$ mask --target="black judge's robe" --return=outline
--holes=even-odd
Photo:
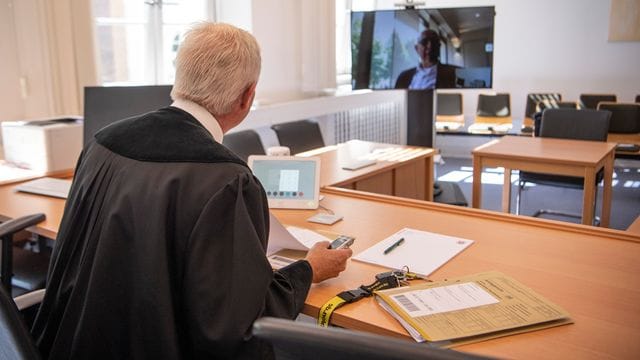
[[[269,225],[267,202],[264,191],[245,163],[215,141],[197,120],[181,109],[169,107],[142,116],[117,122],[99,132],[81,154],[52,256],[46,294],[32,331],[44,356],[57,359],[204,358],[269,358],[270,350],[267,345],[249,337],[251,325],[259,316],[295,317],[301,310],[311,283],[312,271],[307,261],[299,261],[284,269],[273,272],[265,256]]]

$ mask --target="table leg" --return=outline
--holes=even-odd
[[[474,154],[473,159],[473,173],[472,196],[472,208],[481,208],[481,194],[482,186],[481,182],[482,168],[482,160],[480,156]]]
[[[611,207],[612,185],[613,171],[614,159],[615,153],[612,151],[607,157],[604,164],[603,192],[603,198],[601,220],[600,227],[609,227]]]
[[[426,171],[425,178],[425,201],[433,201],[434,183],[434,176],[435,176],[433,156],[429,156],[426,158],[425,173]]]
[[[584,180],[583,197],[582,224],[589,225],[593,225],[594,210],[593,203],[595,199],[595,186],[594,188],[595,180],[595,167],[591,168],[585,168]]]
[[[509,168],[504,168],[504,179],[502,195],[502,211],[506,213],[510,213],[511,199],[511,174],[512,170]]]

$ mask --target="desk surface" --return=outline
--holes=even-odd
[[[323,147],[298,154],[296,156],[318,156],[321,160],[321,186],[341,186],[388,170],[400,166],[409,161],[424,158],[433,157],[435,150],[421,147],[376,143],[357,140],[352,140],[345,143]],[[376,161],[375,164],[356,170],[344,170],[343,166],[352,162],[359,158]]]
[[[358,253],[402,228],[407,227],[475,240],[474,244],[431,275],[431,279],[438,280],[493,270],[500,271],[516,279],[567,310],[574,320],[575,324],[463,346],[458,350],[509,358],[630,358],[640,353],[640,343],[630,340],[640,336],[640,279],[637,275],[640,271],[640,237],[622,231],[596,228],[541,219],[526,218],[512,215],[378,195],[361,193],[343,189],[329,188],[324,191],[323,205],[344,216],[344,220],[332,226],[317,225],[306,222],[312,211],[280,210],[273,212],[283,223],[352,235],[357,238],[353,247],[354,253]],[[407,334],[393,318],[380,309],[373,299],[365,299],[336,311],[331,322],[339,326],[407,338]],[[371,282],[374,275],[383,269],[372,265],[351,261],[347,270],[338,278],[313,286],[305,304],[304,312],[315,317],[320,306],[338,292]]]
[[[435,153],[434,149],[420,147],[378,143],[356,140],[352,140],[345,143],[320,148],[297,154],[297,156],[317,156],[321,159],[320,174],[320,187],[335,186],[382,194],[399,196],[423,200],[433,200],[433,180],[434,176],[433,157]],[[374,160],[376,163],[356,170],[344,170],[344,166],[359,160]]]
[[[595,215],[593,206],[596,195],[596,174],[602,167],[603,171],[603,193],[601,225],[608,228],[609,223],[611,204],[612,180],[615,143],[591,141],[533,137],[520,137],[506,136],[499,140],[493,141],[475,148],[472,152],[474,173],[473,177],[472,206],[478,209],[481,205],[481,172],[484,167],[493,166],[503,167],[505,171],[502,199],[502,208],[504,212],[510,212],[511,196],[511,169],[541,173],[579,177],[583,177],[583,197],[582,224],[592,224]]]
[[[37,213],[44,213],[47,220],[28,230],[48,238],[55,239],[63,214],[65,203],[65,199],[62,199],[14,191],[18,183],[0,186],[0,220],[4,220]]]
[[[471,153],[486,156],[490,156],[496,158],[525,159],[529,161],[538,161],[549,163],[570,164],[582,166],[594,166],[600,161],[609,153],[615,149],[616,143],[605,142],[561,139],[550,138],[532,137],[505,136],[499,140],[492,141],[475,149]]]
[[[286,224],[353,235],[358,238],[352,248],[358,253],[402,228],[407,227],[475,240],[474,244],[430,276],[436,280],[493,270],[500,271],[516,279],[567,310],[574,320],[575,324],[463,346],[459,350],[501,357],[522,358],[631,358],[640,353],[640,344],[634,340],[640,336],[640,277],[640,237],[626,232],[524,217],[380,195],[369,194],[331,187],[324,190],[323,205],[344,216],[344,220],[330,226],[309,223],[305,221],[315,210],[273,210],[274,214]],[[0,214],[13,217],[40,211],[47,213],[47,221],[37,226],[36,232],[56,235],[65,200],[13,192],[13,185],[0,186]],[[332,320],[336,325],[399,337],[408,338],[407,334],[396,321],[378,307],[372,298],[338,309]],[[347,269],[340,277],[313,286],[305,303],[304,312],[314,316],[324,302],[339,292],[372,281],[373,275],[383,270],[377,266],[351,261]]]

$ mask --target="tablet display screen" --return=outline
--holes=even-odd
[[[253,158],[250,165],[254,174],[260,181],[264,189],[271,204],[275,203],[271,200],[276,200],[280,203],[291,201],[304,203],[317,201],[318,190],[319,186],[317,182],[318,162],[307,159],[297,159],[288,157],[283,159],[271,158]]]

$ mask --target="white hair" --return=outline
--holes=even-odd
[[[199,23],[189,30],[180,46],[175,60],[176,68],[175,82],[171,94],[172,99],[183,99],[192,101],[204,107],[214,115],[228,114],[231,110],[233,105],[250,85],[257,82],[260,73],[261,61],[259,45],[253,36],[245,31],[228,24],[218,23]]]

